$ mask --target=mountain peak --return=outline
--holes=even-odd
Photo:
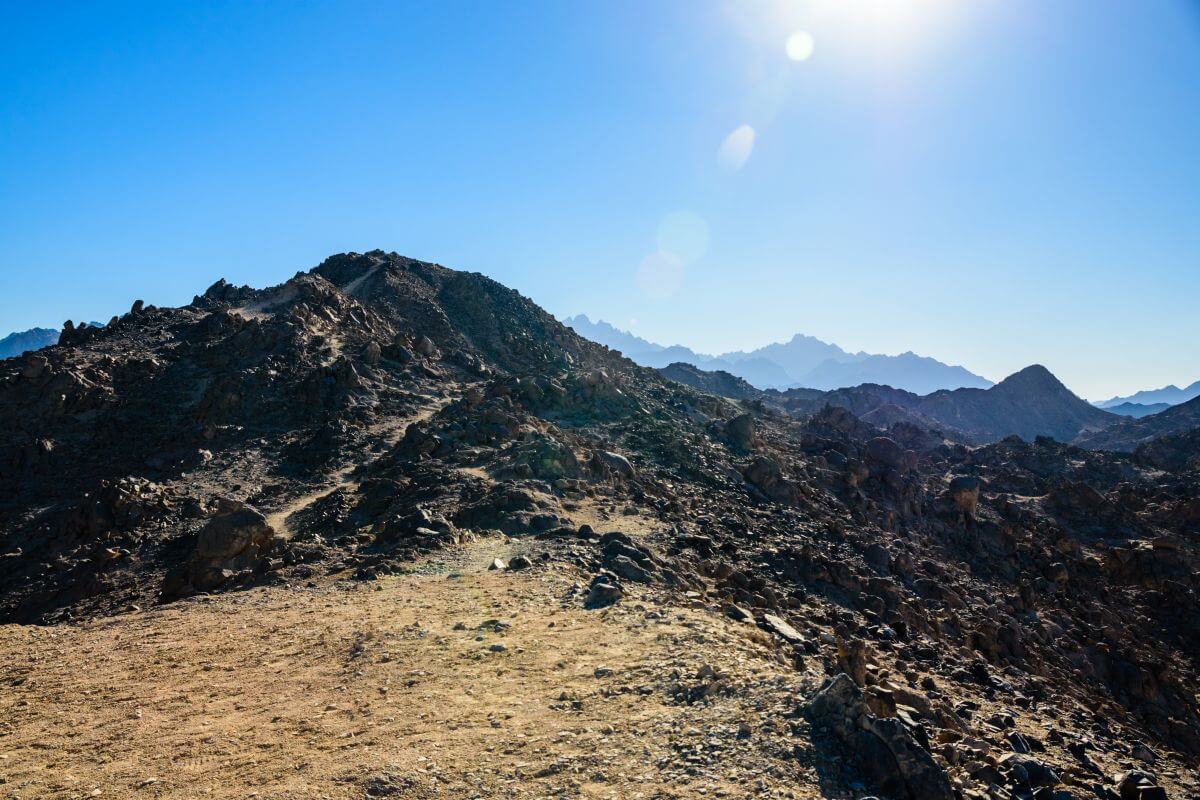
[[[1069,391],[1065,385],[1043,365],[1033,364],[1007,377],[998,384],[997,388],[1005,387],[1011,389],[1018,389],[1022,391]]]

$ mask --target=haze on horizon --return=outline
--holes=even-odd
[[[1044,364],[1081,396],[1096,399],[1200,379],[1200,21],[1196,4],[1182,0],[1037,3],[1030,0],[851,0],[622,3],[599,4],[238,4],[9,4],[0,16],[0,333],[122,313],[136,297],[164,306],[184,303],[219,277],[258,286],[277,283],[333,252],[381,248],[488,275],[526,294],[558,317],[584,312],[651,340],[711,352],[750,349],[803,332],[853,351],[896,354],[910,349],[997,380],[1031,363]]]

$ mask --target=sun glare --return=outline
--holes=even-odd
[[[805,31],[796,31],[789,36],[785,45],[788,58],[793,61],[800,62],[804,61],[811,57],[813,53],[815,43],[812,35]]]

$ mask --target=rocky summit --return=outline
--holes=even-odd
[[[103,327],[66,324],[56,345],[0,362],[0,684],[0,794],[11,797],[645,797],[1172,799],[1200,797],[1200,440],[1185,430],[1120,422],[1121,448],[1087,449],[1063,442],[1116,418],[1077,399],[1037,366],[992,387],[915,397],[888,387],[859,387],[860,407],[816,395],[759,392],[739,379],[680,366],[661,374],[581,337],[520,295],[485,277],[376,251],[338,255],[278,286],[259,290],[218,281],[182,308],[137,303]],[[1031,396],[1053,400],[1047,411],[1009,430]]]

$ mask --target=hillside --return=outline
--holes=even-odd
[[[1020,396],[1054,400],[1036,418],[1054,425],[1075,424],[1073,396],[1039,367],[990,388],[911,397],[885,386],[862,416],[825,403],[803,412],[804,390],[736,401],[672,381],[579,336],[520,295],[483,276],[378,251],[338,255],[278,286],[260,290],[219,281],[180,309],[140,305],[102,329],[65,327],[60,344],[0,364],[0,669],[4,791],[14,797],[626,797],[975,798],[1097,794],[1185,797],[1200,790],[1199,475],[1187,459],[1167,469],[1150,457],[1083,450],[1043,438],[964,447],[921,425],[926,402],[979,431],[1008,425]]]

